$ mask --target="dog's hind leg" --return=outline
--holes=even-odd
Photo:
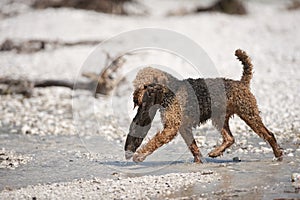
[[[247,93],[247,98],[243,98],[236,107],[236,113],[241,119],[245,121],[248,126],[257,134],[262,138],[268,142],[272,148],[275,156],[277,158],[282,161],[282,154],[283,154],[282,150],[278,144],[273,133],[268,130],[263,123],[261,118],[259,115],[259,109],[258,109],[255,97],[251,93]]]
[[[196,142],[193,136],[192,132],[192,128],[190,127],[181,126],[179,132],[180,130],[180,133],[188,147],[194,157],[194,162],[197,163],[202,163],[201,159],[202,155],[200,152]]]
[[[283,154],[282,150],[278,144],[273,133],[268,130],[263,123],[257,111],[255,114],[253,113],[255,115],[246,115],[242,113],[239,114],[240,118],[245,121],[248,126],[250,126],[252,130],[256,133],[262,138],[269,143],[273,150],[273,152],[276,158],[278,158],[278,160],[282,160],[282,156]]]
[[[177,135],[181,122],[181,111],[180,106],[177,100],[175,98],[174,100],[166,109],[163,113],[163,117],[164,127],[163,131],[157,133],[148,143],[141,147],[134,153],[133,157],[133,161],[138,162],[142,162],[147,156],[151,154],[157,149],[165,144],[169,142]]]
[[[220,131],[223,138],[223,141],[221,145],[217,147],[212,151],[209,154],[210,157],[217,157],[221,155],[222,155],[222,153],[234,143],[234,138],[230,130],[229,125],[229,121],[230,115],[226,115],[226,117],[217,119],[212,118],[214,126],[216,127],[218,131]]]

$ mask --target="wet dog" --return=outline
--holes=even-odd
[[[222,155],[223,152],[234,143],[234,138],[230,130],[229,123],[230,117],[236,114],[256,133],[270,144],[276,158],[281,159],[283,154],[282,150],[277,143],[273,133],[268,130],[263,123],[260,116],[256,100],[250,89],[250,82],[252,78],[252,65],[251,60],[244,51],[239,49],[234,53],[243,65],[243,74],[240,80],[234,80],[223,78],[191,79],[179,80],[171,75],[161,70],[149,67],[143,69],[139,71],[134,81],[135,90],[133,96],[134,105],[139,107],[137,113],[130,126],[125,145],[125,156],[127,160],[133,157],[133,161],[137,162],[141,162],[149,155],[163,145],[171,141],[179,131],[194,157],[194,162],[201,163],[202,156],[197,145],[192,133],[192,128],[200,125],[211,119],[212,123],[221,134],[223,138],[222,144],[209,153],[209,157],[216,157]],[[141,146],[143,140],[147,134],[157,110],[160,110],[163,126],[163,130],[158,133],[144,145]]]

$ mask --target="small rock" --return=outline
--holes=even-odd
[[[260,147],[261,146],[266,145],[266,142],[259,142]]]
[[[293,157],[295,155],[292,153],[287,154],[288,157]]]
[[[260,149],[253,149],[253,152],[256,153],[262,153],[262,150]]]
[[[24,125],[21,130],[22,133],[25,134],[30,134],[31,133],[31,129],[28,125]]]
[[[241,162],[241,159],[238,157],[234,157],[233,160],[233,162]]]
[[[292,183],[293,182],[300,181],[300,173],[292,173],[291,178]]]
[[[17,133],[19,131],[17,129],[14,129],[10,130],[10,133]]]
[[[267,147],[261,147],[261,148],[264,153],[268,153],[272,152],[272,149]]]
[[[244,153],[246,151],[240,148],[236,151],[239,153]]]

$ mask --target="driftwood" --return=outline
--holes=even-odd
[[[0,19],[17,16],[22,13],[31,12],[32,8],[37,9],[58,8],[62,8],[64,7],[78,9],[91,10],[104,13],[122,15],[148,15],[147,8],[141,1],[135,0],[6,0],[1,4],[0,11]]]
[[[97,93],[98,94],[109,95],[112,90],[119,84],[124,80],[118,73],[118,70],[122,67],[125,62],[124,58],[119,57],[111,62],[112,63],[102,70],[100,74],[92,73],[82,73],[83,76],[89,79],[89,82],[79,81],[75,83],[71,81],[59,80],[30,80],[22,78],[20,79],[14,79],[6,77],[0,77],[0,95],[17,94],[21,94],[27,97],[31,97],[33,93],[34,88],[58,86],[56,87],[66,87],[75,90],[75,89],[88,90],[95,93],[95,97]],[[112,58],[108,57],[108,59]]]
[[[44,50],[51,50],[62,47],[67,46],[65,47],[80,45],[96,45],[100,43],[102,41],[98,40],[88,40],[72,42],[66,42],[55,40],[39,40],[37,39],[24,41],[18,40],[7,39],[1,44],[0,45],[0,51],[15,51],[18,53],[33,53]]]
[[[296,0],[292,1],[293,2],[289,5],[288,5],[286,9],[289,10],[296,10],[300,9],[300,1],[299,0]]]
[[[31,97],[32,95],[32,91],[34,87],[34,83],[31,81],[23,79],[12,79],[4,77],[1,77],[0,80],[0,93],[1,95],[14,94],[21,94],[25,96],[26,97]]]
[[[196,8],[195,12],[200,12],[213,11],[222,12],[228,14],[243,15],[247,14],[247,11],[242,1],[236,0],[220,0],[213,4],[213,5],[206,8],[200,7]]]
[[[44,9],[50,7],[54,8],[67,7],[75,8],[79,9],[92,10],[99,12],[100,12],[123,15],[128,15],[129,13],[125,10],[124,5],[125,3],[130,2],[135,2],[132,0],[35,0],[33,4],[32,5],[33,8]]]
[[[220,12],[228,14],[237,15],[243,15],[247,14],[247,10],[242,1],[236,0],[219,0],[213,4],[212,5],[207,7],[199,6],[194,9],[190,11],[184,10],[186,9],[182,9],[175,11],[173,11],[168,14],[168,16],[181,15],[185,15],[203,12]]]

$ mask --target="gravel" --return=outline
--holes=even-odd
[[[72,125],[72,116],[71,93],[68,89],[60,88],[49,88],[45,89],[37,89],[35,90],[33,98],[25,98],[20,95],[6,95],[1,97],[1,103],[2,113],[3,113],[0,117],[0,127],[3,129],[7,129],[11,133],[31,134],[36,135],[55,134],[53,135],[62,134],[62,135],[69,134],[75,134],[74,129]]]
[[[0,169],[14,169],[22,165],[24,165],[29,162],[32,158],[29,156],[24,155],[17,153],[13,151],[9,151],[4,148],[3,147],[0,151]]]
[[[65,183],[58,183],[47,185],[28,186],[17,191],[2,191],[0,196],[4,199],[34,199],[32,198],[41,199],[74,199],[119,199],[142,199],[165,198],[174,194],[180,190],[185,190],[190,186],[196,183],[210,184],[220,177],[209,170],[208,172],[202,172],[175,174],[171,173],[163,176],[146,176],[135,178],[127,178],[105,179],[94,178],[93,180],[77,180]],[[153,187],[148,187],[150,183]]]

